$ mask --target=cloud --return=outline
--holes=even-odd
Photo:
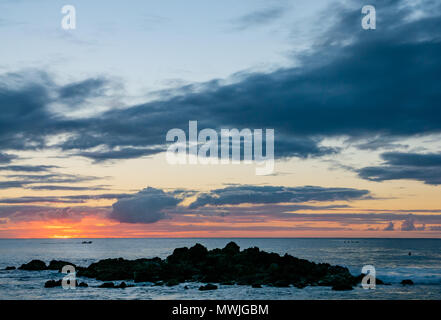
[[[266,25],[274,21],[279,18],[283,15],[286,8],[282,7],[270,7],[272,8],[267,8],[257,11],[252,12],[242,16],[232,21],[233,26],[233,30],[240,31],[257,26]]]
[[[393,222],[389,222],[389,225],[388,223],[387,227],[384,228],[384,231],[394,231],[394,224]]]
[[[8,205],[6,206],[0,206],[0,218],[5,218],[8,222],[19,222],[40,221],[55,220],[67,222],[76,222],[81,221],[82,218],[86,216],[104,216],[108,213],[108,209],[97,207],[67,207],[61,208],[46,206],[22,205]]]
[[[228,205],[235,205],[247,203],[254,204],[289,203],[298,203],[314,201],[331,201],[365,199],[369,196],[369,191],[349,188],[328,188],[312,186],[295,187],[269,186],[233,185],[222,189],[216,189],[209,192],[200,194],[195,201],[190,206],[190,208],[196,208],[207,205],[219,206]]]
[[[26,189],[37,190],[41,190],[58,191],[62,190],[67,191],[88,191],[107,190],[108,188],[104,186],[102,186],[86,187],[74,186],[52,185],[40,185],[36,186],[26,186]]]
[[[384,165],[365,167],[358,170],[357,171],[360,177],[368,180],[375,181],[396,180],[405,179],[422,181],[427,184],[432,185],[437,185],[441,184],[441,154],[427,154],[405,153],[396,153],[383,153],[381,156],[384,161]]]
[[[335,12],[334,23],[327,28],[308,52],[296,56],[298,66],[279,69],[270,73],[244,72],[236,75],[227,81],[213,80],[205,83],[189,85],[165,92],[158,99],[121,109],[113,109],[100,114],[79,119],[61,117],[51,112],[48,105],[72,99],[79,101],[103,95],[109,80],[94,77],[60,87],[44,72],[9,73],[0,77],[0,104],[6,108],[0,115],[0,148],[11,150],[35,149],[47,147],[47,137],[67,132],[68,139],[56,145],[69,156],[73,154],[100,161],[132,158],[162,152],[165,146],[165,134],[172,128],[187,129],[189,120],[198,120],[201,128],[274,128],[276,136],[275,156],[279,158],[294,157],[317,157],[337,153],[339,149],[322,146],[323,140],[328,137],[346,137],[352,141],[364,141],[381,136],[384,140],[371,144],[369,148],[388,146],[392,140],[441,132],[441,110],[438,106],[441,99],[441,84],[438,80],[441,72],[441,31],[438,27],[441,22],[441,4],[423,2],[413,7],[403,1],[374,2],[379,12],[378,21],[381,32],[363,30],[360,26],[360,5],[353,9],[340,6],[329,12]],[[243,19],[250,25],[269,22],[282,13],[278,9],[249,15]],[[415,17],[410,16],[417,10],[425,13]]]
[[[123,159],[140,158],[138,157],[153,155],[165,151],[165,148],[133,148],[127,147],[122,149],[106,151],[106,150],[102,151],[84,152],[79,152],[75,155],[86,157],[92,159],[96,162],[111,160]]]
[[[163,219],[167,218],[166,214],[163,210],[175,207],[181,201],[173,195],[162,190],[149,187],[128,198],[118,200],[117,202],[113,204],[112,209],[108,217],[111,219],[124,223],[153,223]]]
[[[18,158],[14,155],[2,153],[0,151],[0,164],[6,163],[10,163],[12,160]]]
[[[17,188],[30,188],[36,184],[43,184],[72,183],[89,182],[91,181],[103,179],[98,177],[69,174],[55,173],[50,173],[46,174],[11,174],[3,176],[9,180],[7,181],[0,181],[0,189]]]
[[[50,170],[55,168],[59,168],[58,166],[40,165],[11,165],[7,166],[0,166],[0,171],[10,171],[29,172],[45,172],[50,171]]]
[[[419,227],[415,226],[415,218],[413,215],[409,215],[402,223],[401,228],[402,231],[421,231],[425,230],[425,224],[423,224]]]
[[[67,102],[72,103],[78,104],[84,102],[88,98],[95,97],[99,97],[103,96],[106,92],[106,85],[110,84],[109,80],[102,78],[91,78],[78,82],[69,84],[62,87],[58,89],[59,99],[63,100],[67,100]]]
[[[133,195],[127,194],[107,193],[109,194],[89,195],[81,195],[59,196],[28,196],[12,198],[6,198],[0,199],[0,203],[7,204],[16,204],[39,203],[84,203],[89,200],[98,200],[105,199],[109,200],[116,199],[121,199],[130,197]]]

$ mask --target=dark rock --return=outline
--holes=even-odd
[[[62,285],[62,281],[61,279],[59,280],[50,280],[45,283],[44,287],[47,288],[61,287]],[[80,286],[82,285],[77,282],[79,281],[75,281],[75,286]],[[68,286],[70,282],[68,280],[67,282]],[[87,284],[86,285],[87,287]]]
[[[385,283],[380,279],[376,278],[375,281],[376,279],[376,285],[385,285]]]
[[[215,290],[219,288],[215,285],[211,284],[207,284],[204,286],[199,287],[199,290],[202,291]]]
[[[101,288],[115,288],[115,284],[112,282],[106,282],[102,284],[98,287]]]
[[[187,290],[190,288],[186,285],[185,287],[184,285],[184,289]]]
[[[409,279],[404,279],[406,280],[402,280],[401,283],[403,285],[413,285],[414,283],[413,281]]]
[[[50,261],[49,265],[47,268],[47,269],[52,270],[58,270],[60,273],[65,265],[70,265],[75,268],[77,267],[73,264],[69,262],[63,261],[53,260],[51,261]]]
[[[44,286],[45,288],[49,288],[60,287],[62,286],[62,280],[56,280],[58,281],[52,280],[50,280],[46,282]]]
[[[282,280],[280,280],[276,281],[273,285],[275,287],[289,287],[290,285],[290,283],[286,281]]]
[[[339,284],[336,284],[332,286],[332,290],[339,291],[346,291],[353,290],[353,287],[351,285],[343,283]]]
[[[191,260],[194,261],[199,261],[203,260],[206,256],[208,252],[207,248],[202,245],[198,243],[196,244],[188,250],[188,254]]]
[[[32,261],[19,267],[20,270],[36,271],[45,270],[47,269],[46,263],[40,260],[32,260]]]
[[[363,281],[361,280],[367,275],[365,274],[361,274],[355,278],[356,280],[354,286],[355,284],[359,284]],[[375,278],[376,285],[388,285],[385,282],[378,278]]]
[[[159,281],[153,284],[155,285],[152,286],[162,286],[165,284],[161,281]]]
[[[166,286],[174,286],[179,285],[180,282],[176,279],[172,279],[172,280],[167,281]]]
[[[240,247],[234,242],[229,242],[222,250],[222,252],[227,254],[230,255],[238,254],[240,251]]]
[[[119,288],[123,289],[127,287],[127,284],[125,282],[121,282],[119,286],[116,287]]]
[[[276,253],[265,252],[256,247],[246,249],[241,251],[237,244],[230,242],[222,249],[207,250],[203,245],[197,244],[190,248],[177,248],[164,260],[159,258],[147,259],[127,260],[122,258],[101,260],[92,264],[86,268],[77,267],[77,276],[93,278],[102,281],[120,281],[151,282],[156,286],[166,284],[170,286],[190,281],[195,282],[248,285],[258,284],[263,285],[271,285],[279,287],[288,287],[292,285],[298,288],[303,288],[307,286],[325,286],[334,287],[338,289],[352,287],[360,283],[364,275],[354,277],[346,267],[335,266],[325,263],[316,263],[294,257],[288,254],[281,256]],[[54,267],[58,267],[66,262],[50,262]],[[377,284],[383,283],[378,278]]]
[[[126,260],[122,258],[118,259],[105,259],[92,264],[87,268],[78,270],[77,275],[86,277],[95,278],[102,281],[129,280],[135,280],[136,277],[137,282],[144,282],[151,281],[155,279],[158,280],[162,262],[160,258],[148,259]],[[153,267],[158,264],[157,268]]]
[[[4,269],[5,270],[7,271],[16,270],[16,267],[14,266],[9,266]]]
[[[259,284],[252,284],[252,288],[261,288],[263,287]]]
[[[88,287],[88,284],[84,282],[80,282],[82,283],[79,283],[78,287]]]

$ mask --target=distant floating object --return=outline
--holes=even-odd
[[[408,255],[411,256],[411,252],[409,252]]]
[[[92,244],[92,241],[83,241],[82,244]]]

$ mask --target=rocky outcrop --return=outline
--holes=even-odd
[[[172,254],[165,259],[156,258],[148,259],[127,260],[122,258],[101,260],[85,268],[76,266],[77,276],[93,278],[106,282],[100,287],[120,287],[114,285],[112,281],[152,282],[156,285],[174,286],[187,281],[208,283],[248,285],[258,288],[264,285],[278,287],[287,287],[294,286],[298,288],[303,288],[307,286],[327,286],[337,290],[349,290],[361,282],[364,275],[353,276],[347,268],[323,263],[316,263],[294,257],[288,254],[282,255],[262,251],[257,247],[241,250],[236,243],[230,242],[222,249],[209,250],[201,244],[197,244],[190,248],[185,247],[175,249]],[[45,268],[44,262],[35,260],[21,267],[30,268]],[[53,260],[49,265],[49,269],[58,269],[69,262]],[[383,284],[381,280],[377,279],[375,284]]]
[[[32,260],[32,261],[26,264],[21,265],[19,268],[21,270],[35,271],[46,270],[47,268],[46,263],[40,260]]]
[[[56,260],[51,260],[53,261],[50,261],[49,265],[47,268],[47,269],[52,270],[58,270],[60,273],[65,265],[70,265],[76,268],[77,267],[73,264],[69,262]]]
[[[8,271],[16,270],[16,267],[14,266],[8,266],[3,270]]]
[[[225,248],[209,250],[199,243],[190,248],[185,247],[175,249],[172,255],[163,260],[159,258],[131,260],[120,259],[106,259],[92,264],[87,268],[78,269],[78,276],[91,277],[102,281],[131,280],[138,282],[145,282],[164,283],[170,286],[187,281],[191,281],[211,283],[225,283],[245,285],[261,284],[283,287],[295,286],[301,288],[308,286],[329,286],[337,290],[345,290],[354,286],[360,282],[362,277],[351,275],[348,269],[340,266],[334,266],[324,263],[318,264],[286,254],[282,256],[278,254],[265,252],[256,247],[240,251],[239,245],[231,241]]]
[[[406,280],[402,280],[401,283],[403,285],[413,285],[414,283],[413,281],[409,279],[404,279]]]
[[[124,289],[128,287],[132,287],[132,285],[128,285],[124,282],[122,282],[118,285],[116,285],[112,282],[105,282],[98,287],[101,288],[115,288]]]
[[[45,283],[44,287],[46,288],[50,288],[61,287],[62,285],[62,281],[61,279],[59,280],[50,280]],[[79,283],[76,279],[75,284],[75,286],[84,288],[88,287],[88,284],[84,282]]]

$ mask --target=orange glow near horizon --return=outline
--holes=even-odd
[[[384,232],[384,224],[373,225],[369,224],[363,224],[343,225],[339,222],[287,221],[270,220],[258,223],[244,223],[235,221],[207,222],[202,223],[165,220],[150,224],[131,224],[115,222],[104,218],[86,217],[80,221],[72,222],[48,221],[38,221],[10,223],[7,227],[0,225],[0,238],[16,238],[20,239],[41,238],[66,239],[75,238],[225,238],[263,238],[267,237],[272,238],[325,238],[329,237],[346,238],[366,237],[371,238],[441,238],[440,232],[420,231],[408,231],[404,232],[400,230]]]

